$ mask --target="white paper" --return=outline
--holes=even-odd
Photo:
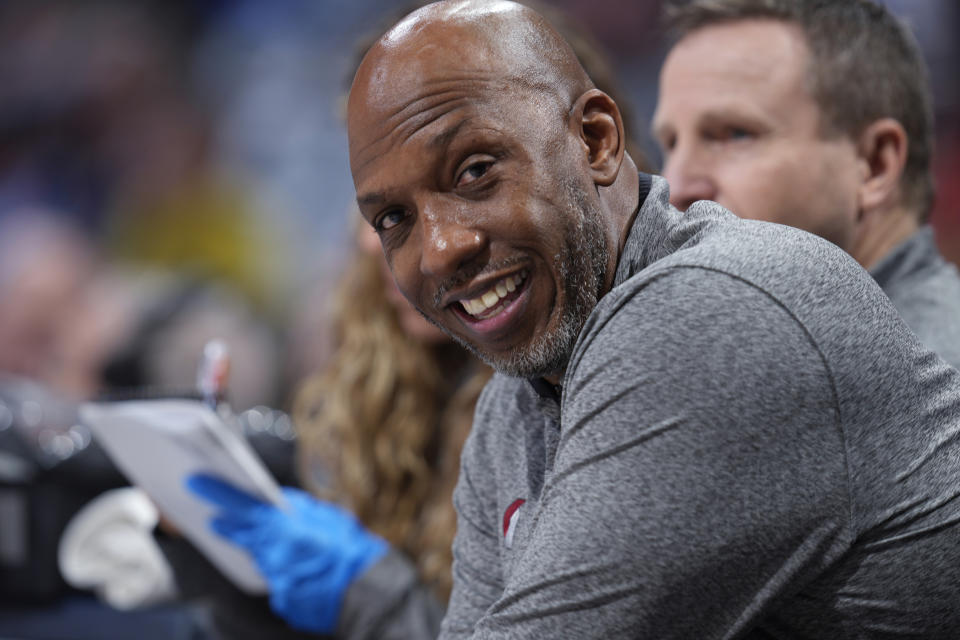
[[[89,427],[117,466],[131,482],[146,492],[165,516],[228,578],[239,588],[252,595],[265,594],[268,588],[251,558],[246,552],[214,533],[208,525],[217,508],[189,492],[185,484],[190,475],[201,472],[217,476],[264,501],[283,506],[283,498],[279,487],[246,440],[231,429],[208,407],[199,401],[168,399],[83,404],[80,410],[81,421]]]

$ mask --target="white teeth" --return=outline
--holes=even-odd
[[[498,304],[502,298],[506,297],[511,292],[515,291],[527,276],[526,271],[504,278],[480,296],[469,300],[462,300],[461,303],[465,310],[472,315],[476,316],[485,312]]]

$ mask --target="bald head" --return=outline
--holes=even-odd
[[[576,99],[593,86],[570,46],[540,15],[525,6],[506,1],[451,0],[428,5],[404,18],[371,47],[358,69],[350,94],[348,106],[348,130],[352,133],[369,121],[382,122],[386,119],[404,117],[405,113],[423,110],[423,100],[442,94],[446,83],[467,78],[500,94],[526,91],[542,102],[550,101],[564,113]]]

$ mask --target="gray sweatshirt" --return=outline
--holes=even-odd
[[[544,384],[495,375],[480,400],[455,496],[459,517],[454,552],[454,590],[441,638],[831,638],[957,638],[960,620],[960,374],[920,344],[872,278],[846,254],[822,239],[788,227],[739,219],[712,203],[698,203],[682,216],[667,203],[667,184],[655,176],[619,260],[614,288],[599,303],[581,333],[566,371],[562,392]]]
[[[956,266],[945,261],[938,251],[934,239],[933,229],[928,226],[922,228],[886,256],[869,271],[891,300],[907,324],[917,335],[922,343],[929,347],[950,364],[960,370],[960,276]]]

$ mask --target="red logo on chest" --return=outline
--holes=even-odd
[[[514,534],[519,516],[519,510],[526,500],[518,498],[505,510],[502,523],[505,545],[508,549],[512,547]]]

